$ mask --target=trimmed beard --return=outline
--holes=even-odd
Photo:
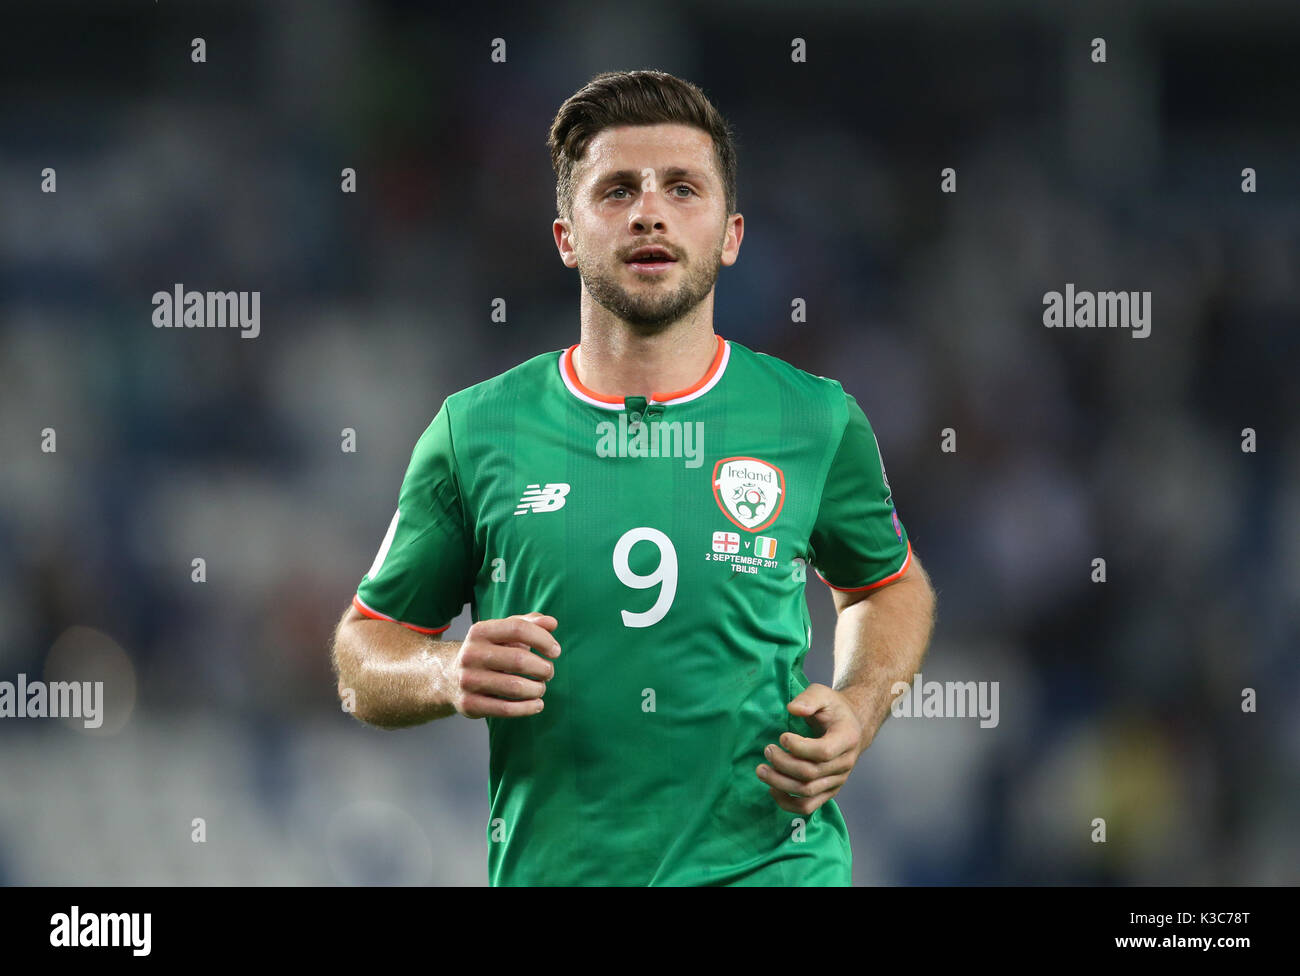
[[[725,235],[718,242],[710,261],[701,264],[683,259],[678,262],[683,273],[681,282],[671,292],[667,286],[647,283],[647,287],[633,294],[618,281],[619,272],[607,273],[602,269],[593,268],[578,254],[578,269],[583,285],[595,302],[645,336],[663,332],[692,311],[712,291],[721,268],[720,256]]]

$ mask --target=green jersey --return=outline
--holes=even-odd
[[[575,347],[545,354],[448,397],[414,448],[388,532],[353,601],[362,613],[436,635],[470,602],[474,621],[539,611],[555,617],[561,651],[539,715],[488,719],[490,754],[489,881],[493,884],[668,884],[850,885],[851,849],[845,821],[833,800],[806,817],[780,809],[754,770],[785,731],[817,736],[818,732],[786,707],[809,683],[802,666],[812,638],[804,584],[808,565],[836,589],[867,590],[900,578],[911,561],[910,542],[897,516],[875,436],[860,406],[839,384],[721,338],[706,377],[688,389],[642,397],[606,397],[583,387],[571,365]]]

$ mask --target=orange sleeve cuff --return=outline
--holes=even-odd
[[[819,578],[827,585],[834,589],[846,592],[862,592],[877,588],[896,580],[904,574],[910,565],[911,554],[910,538],[907,544],[907,551],[903,562],[898,570],[882,579],[867,585],[858,587],[843,587],[835,585],[825,578],[819,571],[815,570]]]
[[[362,614],[367,617],[397,623],[414,631],[428,635],[438,634],[450,628],[450,623],[440,628],[427,628],[404,622],[370,608],[361,600],[358,594],[354,594],[352,602],[354,607]]]

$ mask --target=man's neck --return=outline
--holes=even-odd
[[[579,348],[574,351],[573,366],[579,381],[587,388],[606,396],[651,396],[656,393],[667,393],[692,387],[705,375],[716,354],[717,340],[709,321],[691,322],[684,321],[661,333],[649,336],[638,335],[623,327],[605,331],[583,328]]]

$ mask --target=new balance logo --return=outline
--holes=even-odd
[[[544,487],[537,484],[528,485],[521,498],[514,513],[516,516],[530,512],[537,513],[557,510],[563,507],[571,486],[566,483],[547,483]]]

